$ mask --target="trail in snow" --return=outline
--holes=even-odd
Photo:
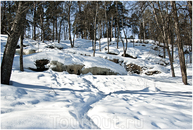
[[[76,93],[73,93],[77,90],[71,89],[59,89],[60,90],[67,90],[72,92],[72,94],[74,94],[76,98],[81,99],[82,99],[81,101],[77,103],[78,102],[72,103],[72,105],[74,108],[74,110],[68,112],[78,121],[80,128],[89,129],[97,129],[99,128],[92,120],[88,115],[87,117],[87,112],[92,108],[91,105],[97,102],[103,98],[104,97],[103,93],[98,90],[92,83],[84,78],[83,79],[88,86],[87,90],[83,90],[79,92],[88,92],[88,91],[92,93],[93,92],[92,89],[95,89],[95,93],[90,95],[89,99],[85,102],[83,100],[84,98],[80,96],[77,96]],[[59,88],[63,85],[65,81],[63,81],[60,77],[60,75],[56,72],[52,72],[54,71],[49,70],[49,72],[52,76],[52,80],[56,81],[50,85],[52,86],[55,85]],[[53,89],[57,94],[58,89],[57,89],[53,88]]]
[[[190,85],[186,86],[182,84],[178,58],[174,62],[176,77],[171,77],[170,70],[170,66],[164,66],[158,65],[162,60],[158,55],[156,51],[150,49],[156,45],[151,44],[135,43],[135,48],[133,48],[133,43],[128,43],[128,49],[126,53],[138,58],[136,59],[127,58],[121,56],[123,52],[121,43],[118,50],[115,43],[110,45],[110,51],[117,53],[119,55],[109,55],[105,49],[107,46],[106,39],[101,39],[102,51],[96,50],[96,57],[86,57],[85,54],[92,56],[91,40],[76,39],[75,44],[76,48],[70,48],[70,41],[63,41],[59,44],[48,42],[55,46],[64,47],[64,50],[52,49],[46,47],[49,44],[40,43],[38,53],[24,56],[24,72],[19,71],[19,55],[15,54],[11,79],[12,83],[10,86],[4,85],[1,86],[1,124],[2,128],[22,129],[35,128],[39,129],[43,128],[50,129],[85,129],[96,128],[107,129],[130,129],[134,129],[141,128],[145,129],[162,128],[170,129],[177,128],[179,129],[192,128],[192,64],[188,64],[187,69],[188,81]],[[157,75],[147,76],[143,73],[138,75],[128,73],[125,75],[107,76],[93,75],[88,74],[84,75],[75,75],[65,72],[55,72],[50,69],[43,72],[34,72],[26,68],[35,66],[33,61],[44,58],[49,59],[51,62],[55,60],[68,65],[70,64],[83,62],[87,65],[110,68],[119,72],[121,66],[104,59],[118,59],[126,64],[132,63],[141,66],[145,66],[148,70],[157,70],[163,72]],[[38,49],[37,41],[26,39],[24,41],[28,46],[23,49]],[[3,56],[4,45],[6,44],[7,36],[1,35],[1,60]],[[174,55],[179,54],[175,50]],[[166,60],[168,63],[168,57],[166,56]],[[114,38],[112,42],[116,41]]]

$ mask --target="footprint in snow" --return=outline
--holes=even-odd
[[[23,102],[15,102],[10,105],[12,106],[21,105],[25,105],[25,103]]]
[[[46,76],[43,74],[41,74],[36,77],[39,79],[40,79],[40,77]]]
[[[28,103],[33,104],[37,104],[41,101],[37,100],[31,100],[33,101],[28,101]]]
[[[140,120],[137,116],[133,116],[135,119]]]
[[[154,122],[150,123],[157,128],[161,129],[160,128],[155,122]]]

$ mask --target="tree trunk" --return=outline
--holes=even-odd
[[[76,32],[76,24],[75,27],[75,31],[73,37],[73,45],[72,46],[74,47],[75,36]]]
[[[170,53],[170,50],[168,44],[170,45],[171,43],[172,45],[171,40],[170,34],[168,34],[168,43],[166,43],[166,46],[169,58],[170,62],[171,69],[172,75],[172,77],[175,77],[175,74],[173,64],[173,59]]]
[[[102,30],[103,34],[102,36],[104,39],[104,24],[105,22],[103,20],[103,32]]]
[[[141,42],[141,22],[140,24],[139,30],[139,34],[140,44]]]
[[[109,42],[108,31],[108,27],[107,16],[106,5],[106,1],[105,3],[105,14],[106,24],[107,28],[106,26],[107,30],[107,37],[108,49],[108,55],[109,53]]]
[[[191,22],[192,24],[192,1],[187,1],[188,5],[189,17],[190,15]]]
[[[99,24],[98,35],[99,33],[99,51],[101,51],[101,32],[102,34],[101,27],[101,21]]]
[[[71,48],[73,48],[74,47],[72,42],[71,35],[71,27],[70,18],[71,4],[71,0],[68,8],[68,18],[69,32],[69,39],[71,44]]]
[[[175,29],[177,37],[178,52],[180,64],[181,72],[182,76],[182,80],[185,85],[189,84],[187,82],[187,76],[185,62],[183,47],[183,45],[181,41],[181,35],[180,37],[181,32],[179,26],[178,18],[177,13],[176,5],[175,1],[171,1],[172,8],[174,19],[175,25]]]
[[[58,42],[59,43],[60,43],[60,39],[61,31],[62,19],[60,22],[59,29]]]
[[[112,29],[113,31],[113,13],[111,17],[112,18],[111,25],[111,34],[110,41],[112,41],[113,33]]]
[[[57,19],[57,15],[56,18],[55,23],[56,27],[55,25],[56,29],[56,35],[55,40],[58,40],[58,32]]]
[[[123,27],[123,30],[126,41],[126,46],[124,46],[124,42],[121,36],[120,36],[122,41],[123,47],[123,52],[124,52],[123,56],[126,57],[127,45],[127,38],[126,33],[124,29]],[[122,19],[122,27],[123,25],[123,17]]]
[[[20,71],[24,71],[23,64],[23,42],[25,29],[26,17],[26,13],[24,12],[22,16],[24,16],[20,19],[22,19],[22,23],[24,24],[21,25],[21,29],[20,42]]]
[[[44,38],[45,40],[44,35],[44,31],[43,20],[43,16],[44,15],[40,14],[40,18],[41,30],[42,30],[41,33],[41,40],[44,44]]]
[[[114,34],[115,38],[117,38],[116,33],[117,29],[116,28],[116,24],[114,28],[115,28]]]
[[[143,44],[145,41],[145,22],[143,18]]]
[[[164,41],[163,54],[163,58],[166,58],[166,54],[165,50],[166,46],[165,41]]]
[[[24,71],[23,66],[23,41],[24,37],[23,36],[23,32],[20,36],[20,71]]]
[[[93,57],[95,57],[96,43],[96,24],[97,20],[98,6],[98,1],[97,3],[96,12],[95,16],[94,27],[94,46]]]
[[[152,39],[151,34],[151,21],[149,19],[149,39]]]
[[[22,24],[22,13],[21,13],[23,9],[23,4],[26,2],[19,1],[18,7],[15,18],[13,22],[13,23],[10,34],[8,37],[7,42],[4,53],[1,66],[1,83],[4,84],[9,84],[10,79],[11,75],[13,61],[18,40],[21,33],[21,28],[20,28]]]
[[[134,42],[135,37],[135,33],[133,33],[133,47],[135,47]],[[133,26],[131,27],[133,28]],[[133,29],[133,30],[134,30],[135,29]]]
[[[34,14],[33,23],[34,27],[33,34],[33,39],[36,40],[36,1],[34,1]]]
[[[172,74],[172,77],[175,77],[174,69],[173,64],[172,57],[170,53],[170,50],[168,44],[171,43],[171,38],[170,34],[171,36],[170,29],[170,20],[168,16],[167,19],[169,20],[165,21],[164,20],[161,9],[158,1],[157,3],[159,10],[159,14],[161,18],[161,23],[162,27],[161,25],[162,28],[160,30],[162,35],[162,39],[164,43],[163,51],[164,55],[163,53],[163,58],[165,58],[165,47],[167,50],[170,62]],[[153,9],[153,10],[155,17],[158,28],[159,27],[158,18],[156,12],[155,14],[155,9],[153,4],[152,3]],[[169,30],[168,33],[168,37],[166,37],[166,31],[167,26],[168,24],[168,28],[167,30]],[[168,15],[168,10],[167,10],[166,14],[167,13],[166,15]]]
[[[119,24],[119,18],[118,9],[118,5],[116,0],[116,6],[117,18],[117,26],[118,30],[117,37],[117,48],[118,50],[118,45],[120,32],[119,26],[118,22]]]
[[[52,34],[53,34],[52,38],[52,42],[54,42],[54,37],[55,39],[54,35],[54,31],[55,21],[53,18],[53,30]]]

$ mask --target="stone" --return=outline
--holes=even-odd
[[[142,70],[141,67],[135,64],[131,64],[133,63],[126,65],[126,70],[132,73],[135,73],[140,74]]]
[[[23,49],[23,55],[27,55],[31,54],[36,53],[36,50],[30,49]],[[20,49],[16,49],[16,54],[20,55]]]
[[[81,69],[85,66],[83,65],[76,64],[70,65],[64,65],[63,63],[56,61],[51,61],[50,66],[50,68],[54,71],[61,72],[66,71],[70,74],[75,74],[80,75],[81,73]]]
[[[90,68],[85,68],[82,70],[82,74],[86,74],[90,72],[91,73],[94,75],[115,75],[119,74],[110,70],[110,69],[98,67],[92,67]]]
[[[128,54],[126,54],[125,57],[134,58],[132,59],[137,59],[137,57],[134,57]],[[122,56],[124,55],[123,53]]]
[[[144,74],[149,75],[158,74],[162,72],[156,70],[154,71],[148,71]]]

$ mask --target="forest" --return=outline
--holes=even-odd
[[[1,128],[4,129],[192,129],[192,1],[1,1],[1,33],[0,37],[1,47]]]
[[[163,53],[162,57],[165,58],[166,52],[169,54],[170,64],[171,64],[172,76],[175,77],[172,61],[173,61],[173,46],[178,44],[180,62],[183,80],[184,84],[187,84],[187,80],[183,46],[188,44],[190,53],[191,52],[192,44],[192,2],[190,1],[168,2],[170,1],[162,2],[158,1],[154,2],[128,1],[123,2],[117,1],[97,1],[99,2],[91,1],[35,1],[26,2],[8,1],[1,1],[1,34],[9,34],[8,44],[11,40],[16,41],[6,48],[13,48],[10,50],[15,50],[17,42],[20,36],[22,38],[31,38],[35,40],[38,39],[44,42],[44,40],[56,40],[60,43],[61,38],[70,40],[72,49],[74,46],[74,38],[81,38],[93,40],[93,57],[95,54],[96,40],[99,40],[99,51],[100,49],[100,39],[106,37],[108,40],[108,54],[109,52],[109,43],[113,37],[117,39],[117,49],[119,40],[124,41],[121,39],[135,39],[136,35],[140,40],[151,39],[160,43],[164,43],[164,46],[159,46],[163,48]],[[6,67],[11,68],[11,64],[7,65],[4,60],[7,56],[4,56],[2,64],[2,73],[4,73],[4,63]],[[127,49],[124,45],[123,49],[125,53]],[[172,45],[171,51],[167,46]],[[10,77],[8,73],[7,82]],[[13,59],[13,54],[9,58]],[[1,83],[5,83],[3,79]]]

